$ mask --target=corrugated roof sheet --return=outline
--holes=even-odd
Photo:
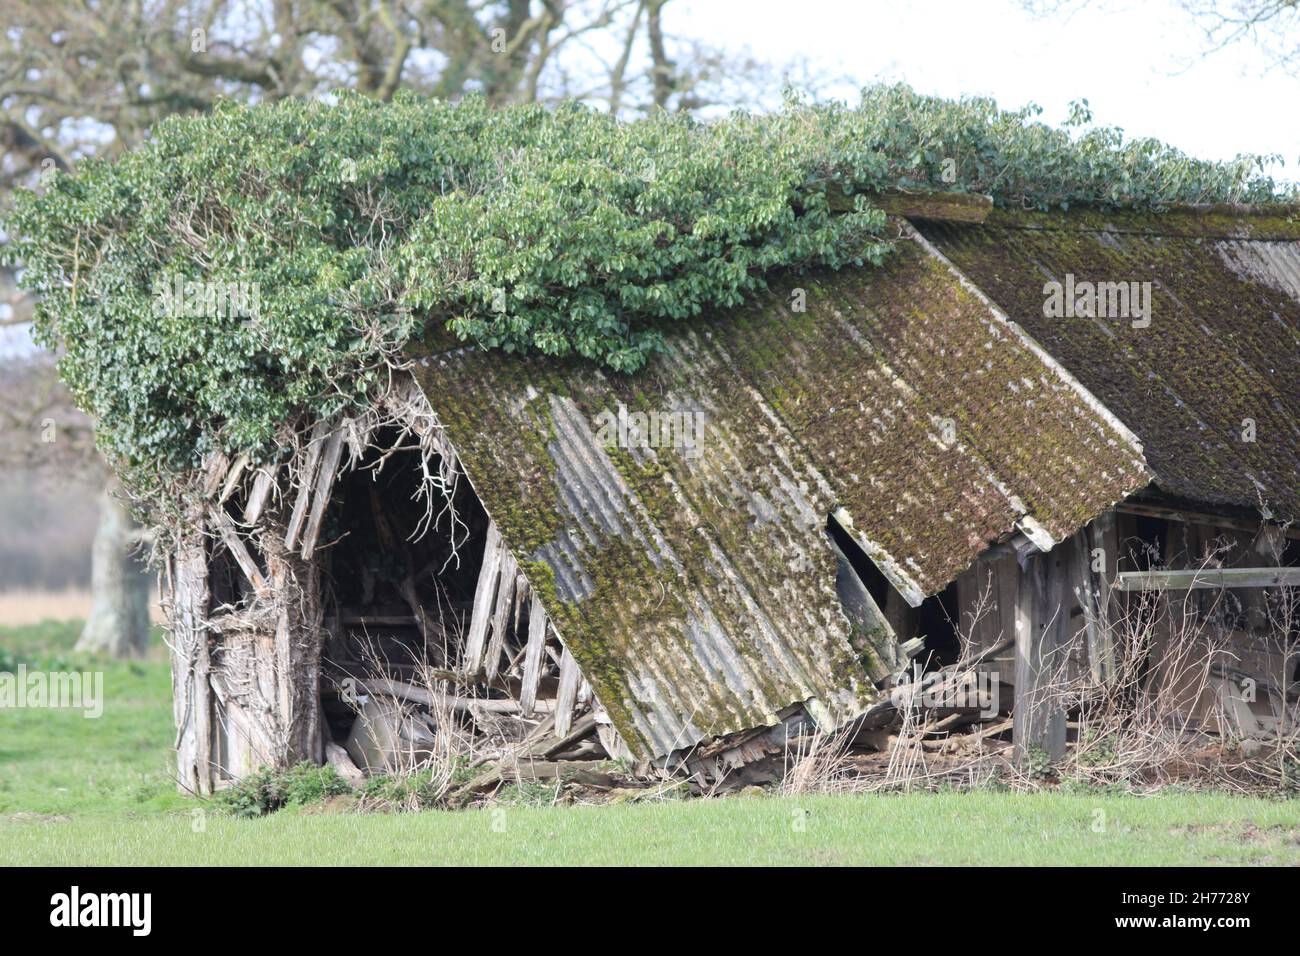
[[[1246,213],[1218,207],[1156,214],[1082,212],[1043,214],[996,212],[981,226],[926,223],[921,230],[973,281],[1077,377],[1140,438],[1158,485],[1170,494],[1210,504],[1267,509],[1280,518],[1300,518],[1300,214],[1291,209]],[[1046,318],[1043,312],[1045,281],[1064,282],[1068,273],[1078,282],[1152,282],[1152,321],[1148,329],[1112,319]]]
[[[883,268],[774,279],[769,292],[739,310],[673,331],[670,352],[630,379],[581,365],[465,349],[421,359],[416,374],[456,447],[469,477],[626,742],[642,753],[663,754],[707,738],[775,721],[778,710],[805,700],[819,720],[834,725],[857,712],[876,694],[854,654],[835,590],[836,560],[823,531],[828,513],[841,506],[876,563],[914,600],[942,589],[988,545],[1021,527],[1059,539],[1149,480],[1140,452],[1129,435],[1082,387],[1031,344],[905,224],[906,235]],[[602,412],[701,414],[704,428],[698,448],[605,447],[598,437]]]
[[[827,726],[840,724],[875,698],[874,689],[851,650],[835,590],[836,562],[822,530],[835,500],[824,479],[760,395],[745,386],[724,350],[703,331],[679,339],[677,352],[631,380],[609,377],[591,368],[465,350],[433,358],[416,372],[450,435],[469,478],[624,740],[638,752],[661,755],[716,735],[776,722],[779,710],[804,700]],[[671,448],[605,448],[595,416],[620,409],[702,413],[708,426],[697,457]]]

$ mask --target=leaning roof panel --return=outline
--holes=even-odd
[[[857,713],[876,693],[850,649],[849,625],[835,597],[835,556],[824,533],[829,513],[843,508],[854,534],[893,583],[914,603],[944,587],[990,544],[1019,529],[1058,541],[1149,479],[1133,437],[1076,381],[1033,345],[906,224],[897,223],[903,236],[883,268],[773,278],[769,291],[732,313],[701,319],[670,334],[670,351],[632,378],[573,363],[465,349],[421,358],[416,371],[476,490],[624,738],[638,751],[662,755],[705,738],[775,721],[779,710],[803,701],[828,726]],[[634,430],[666,423],[657,447],[644,447]]]
[[[1159,487],[1173,495],[1209,504],[1268,510],[1275,518],[1300,519],[1300,210],[1286,207],[1267,209],[1185,208],[1164,213],[995,213],[982,225],[924,224],[924,234],[1138,435]],[[1107,318],[1046,318],[1043,312],[1045,282],[1065,283],[1068,275],[1080,282],[1151,282],[1151,324],[1146,328]]]

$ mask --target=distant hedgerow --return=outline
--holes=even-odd
[[[1079,204],[1150,207],[1193,201],[1270,201],[1282,195],[1256,156],[1225,163],[1201,162],[1152,140],[1125,142],[1117,130],[1057,130],[1034,120],[1035,110],[1001,111],[988,99],[945,101],[894,86],[867,89],[857,107],[789,102],[777,113],[707,122],[665,113],[626,123],[578,104],[493,109],[477,98],[453,104],[404,94],[387,104],[344,93],[329,102],[222,103],[210,114],[161,122],[147,143],[113,163],[88,160],[72,175],[55,175],[44,194],[21,193],[7,223],[10,259],[24,267],[23,284],[40,295],[36,324],[40,342],[62,350],[61,371],[81,405],[97,419],[102,448],[127,479],[141,486],[192,467],[208,450],[267,452],[283,424],[362,405],[384,382],[395,352],[427,331],[487,347],[584,358],[621,372],[636,372],[662,346],[665,325],[740,303],[776,269],[878,264],[887,252],[883,214],[868,200],[871,191],[902,187],[991,193],[999,203],[1046,208]],[[831,214],[829,188],[857,197],[850,212]]]

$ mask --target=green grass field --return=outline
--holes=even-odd
[[[393,815],[313,812],[312,808],[290,809],[259,820],[234,820],[207,804],[176,794],[167,771],[172,732],[168,669],[162,650],[146,661],[127,664],[84,661],[70,653],[79,628],[74,624],[48,624],[26,629],[0,629],[0,661],[20,659],[32,666],[103,669],[108,702],[103,718],[90,721],[74,711],[0,710],[0,865],[217,864],[779,864],[1122,865],[1300,864],[1300,802],[1189,793],[1165,793],[1152,797],[1072,792],[1021,794],[994,792],[799,798],[751,797],[591,807],[496,807],[480,810]]]

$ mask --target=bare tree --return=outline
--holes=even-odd
[[[1269,60],[1268,65],[1292,73],[1300,72],[1300,0],[1181,0],[1181,5],[1206,32],[1207,54],[1240,42],[1253,43]]]
[[[1242,42],[1253,44],[1267,59],[1261,65],[1268,69],[1280,69],[1289,73],[1300,73],[1300,0],[1179,0],[1179,5],[1205,32],[1205,45],[1201,55],[1207,56]],[[1023,0],[1024,7],[1032,13],[1042,16],[1063,15],[1093,4],[1094,0]]]

